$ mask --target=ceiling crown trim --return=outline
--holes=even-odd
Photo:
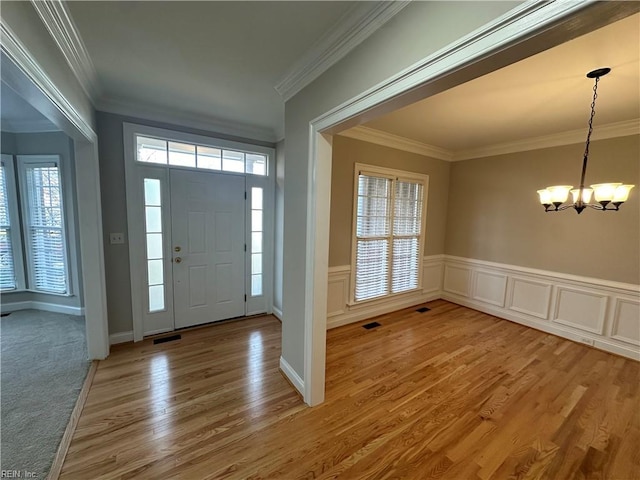
[[[453,161],[454,153],[446,149],[431,145],[379,130],[363,126],[358,126],[339,133],[339,135],[392,148],[442,160],[449,161]]]
[[[585,135],[584,129],[571,130],[554,134],[464,150],[453,151],[375,129],[363,126],[358,126],[339,133],[339,135],[429,157],[452,162],[554,147],[580,143],[584,143]],[[640,118],[597,126],[592,135],[592,140],[601,140],[632,135],[640,135]]]
[[[96,71],[85,45],[65,4],[62,0],[31,0],[31,3],[67,61],[71,69],[89,98],[94,104],[101,94],[101,90]]]
[[[186,127],[201,130],[205,132],[228,136],[247,143],[253,143],[265,146],[274,147],[278,139],[276,134],[272,129],[255,126],[218,118],[212,116],[189,113],[128,100],[116,98],[103,98],[96,105],[96,110],[140,119],[149,120],[169,125]]]
[[[410,3],[410,0],[400,0],[396,1],[372,2],[357,2],[337,23],[333,28],[325,33],[303,56],[291,66],[287,72],[275,86],[276,90],[286,102],[321,75],[397,14]]]
[[[19,133],[41,133],[58,132],[61,130],[58,128],[49,121],[45,119],[40,119],[36,120],[32,119],[28,120],[9,120],[3,119],[1,123],[2,125],[2,131],[5,132],[14,134]]]
[[[458,161],[513,153],[580,143],[584,143],[585,139],[585,128],[567,131],[554,134],[508,142],[470,149],[457,151],[454,154],[453,161]],[[640,119],[634,119],[596,126],[592,135],[592,140],[600,140],[625,136],[640,134]]]

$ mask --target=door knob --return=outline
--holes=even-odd
[[[177,257],[174,259],[175,263],[181,263],[182,260],[181,257]]]

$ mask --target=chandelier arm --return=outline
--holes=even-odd
[[[553,211],[560,211],[565,210],[570,208],[574,208],[574,204],[566,204],[561,206],[560,206],[556,209]]]
[[[585,204],[586,207],[592,208],[592,209],[601,211],[608,210],[601,205],[599,204],[592,204],[588,203],[590,204]]]

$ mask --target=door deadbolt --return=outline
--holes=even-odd
[[[174,246],[174,250],[175,252],[179,252],[181,251],[181,247],[180,246],[176,246],[175,248]]]

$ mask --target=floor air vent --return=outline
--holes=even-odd
[[[368,329],[372,329],[381,326],[381,324],[377,322],[373,322],[363,325],[363,328]]]
[[[425,307],[420,307],[422,308],[418,308],[416,311],[420,313],[424,313],[431,310],[429,309],[431,308]]]
[[[173,335],[160,338],[154,339],[153,343],[156,344],[164,343],[173,341],[181,339],[181,335],[179,334],[175,334],[177,335]]]

